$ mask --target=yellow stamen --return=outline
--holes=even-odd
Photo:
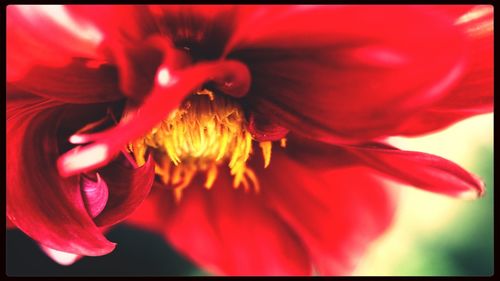
[[[179,188],[177,188],[173,190],[175,201],[178,205],[179,204],[182,198],[182,194],[183,190]]]
[[[142,140],[140,140],[136,142],[137,143],[131,145],[132,151],[138,166],[140,167],[145,164],[145,155],[147,148]]]
[[[280,146],[283,148],[285,148],[287,144],[287,139],[286,138],[282,138],[280,141]]]
[[[247,192],[252,186],[255,192],[260,192],[260,186],[256,174],[245,164],[252,153],[252,138],[246,127],[247,123],[242,108],[230,98],[221,96],[215,96],[213,92],[205,89],[189,97],[183,102],[179,108],[171,112],[168,117],[141,139],[130,144],[130,149],[139,165],[145,164],[145,154],[148,149],[154,153],[156,162],[155,171],[165,185],[171,185],[177,202],[181,200],[183,189],[188,187],[197,172],[204,172],[206,176],[204,186],[207,190],[212,188],[218,174],[218,166],[227,165],[233,178],[233,186],[236,190],[242,184]],[[269,167],[271,156],[272,144],[270,140],[259,144],[263,154],[265,167]],[[281,139],[282,148],[287,139]]]
[[[260,193],[260,185],[257,177],[254,171],[253,170],[248,168],[248,169],[245,170],[245,174],[250,180],[253,184],[254,189],[256,193]]]
[[[214,100],[214,95],[212,91],[205,89],[202,90],[195,93],[198,95],[208,95],[211,102],[212,101]]]
[[[259,145],[262,151],[262,153],[264,160],[264,168],[266,168],[269,166],[271,158],[272,144],[272,142],[270,141],[263,141],[265,142],[260,142]]]
[[[218,172],[217,167],[215,164],[212,164],[207,172],[205,184],[205,188],[208,190],[212,188],[213,184],[215,181],[217,177]]]
[[[166,186],[169,182],[170,178],[170,171],[171,161],[165,157],[162,157],[161,161],[162,162],[156,165],[155,166],[155,173],[159,175],[160,175],[162,181]]]

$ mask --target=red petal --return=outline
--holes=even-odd
[[[357,156],[369,166],[389,176],[398,181],[426,190],[454,197],[473,198],[484,195],[484,184],[480,179],[454,163],[438,156],[419,152],[407,151],[401,151],[394,147],[388,145],[377,143],[372,143],[359,146],[344,146],[345,149]]]
[[[84,203],[90,215],[94,218],[102,212],[105,207],[108,200],[109,193],[107,183],[101,177],[97,172],[96,175],[97,179],[95,181],[91,179],[84,175],[82,175],[80,179],[80,183],[82,190]]]
[[[7,81],[13,81],[22,78],[27,71],[34,65],[40,65],[56,67],[60,67],[65,65],[70,62],[73,57],[85,57],[98,58],[96,50],[102,38],[100,33],[86,23],[76,23],[67,13],[64,7],[57,5],[35,6],[37,5],[9,5],[7,12]]]
[[[330,138],[340,141],[344,139],[365,139],[390,134],[406,117],[441,98],[456,82],[463,72],[466,43],[460,29],[453,25],[453,19],[428,6],[294,6],[285,8],[277,8],[276,14],[267,18],[272,12],[254,16],[253,21],[244,25],[235,37],[232,50],[227,56],[244,61],[250,68],[253,80],[249,101],[255,111],[266,115],[295,132],[319,138]]]
[[[231,177],[226,173],[218,178],[212,190],[208,191],[199,186],[188,188],[178,208],[171,216],[165,232],[168,239],[175,247],[201,265],[216,272],[231,275],[308,275],[312,272],[306,254],[299,240],[283,221],[274,214],[272,210],[268,209],[258,195],[246,193],[242,189],[234,190],[231,185],[232,181]]]
[[[267,141],[274,141],[279,140],[285,137],[289,130],[269,120],[263,116],[252,112],[250,115],[247,129],[251,134],[253,139],[260,142]]]
[[[102,65],[97,67],[89,66],[92,61],[85,59],[74,59],[63,67],[56,67],[34,66],[19,80],[12,83],[16,87],[40,96],[61,101],[68,103],[95,103],[119,100],[124,98],[118,86],[118,76],[115,68],[108,65]]]
[[[128,216],[125,222],[140,228],[155,232],[159,234],[163,235],[169,216],[165,214],[168,214],[175,209],[175,204],[171,199],[170,195],[171,191],[167,191],[164,186],[157,182],[154,182],[151,190],[148,196],[130,216]]]
[[[261,164],[256,169],[261,185],[262,195],[298,235],[307,249],[316,270],[322,275],[345,275],[351,272],[369,244],[381,234],[391,223],[395,206],[393,195],[383,184],[381,180],[368,169],[358,166],[321,170],[311,169],[300,162],[293,161],[286,155],[288,147],[283,151],[277,148],[273,152],[272,163],[268,168],[264,169],[258,158],[254,160]]]
[[[161,228],[169,241],[179,250],[205,269],[216,274],[235,275],[309,275],[311,271],[306,254],[298,239],[293,233],[271,210],[267,208],[258,195],[245,193],[241,187],[238,191],[233,189],[231,177],[226,173],[221,173],[217,179],[212,189],[208,191],[202,188],[202,181],[197,185],[190,186],[184,191],[180,204],[176,206],[172,195],[164,190],[156,191],[151,199],[156,201],[141,206],[137,214],[131,215],[131,221],[137,225],[144,225],[151,230],[153,223],[158,223],[157,229]],[[163,217],[152,221],[147,214]]]
[[[95,223],[99,226],[105,226],[114,224],[124,219],[134,211],[146,198],[149,193],[154,180],[154,162],[149,158],[147,162],[141,167],[137,168],[132,168],[126,167],[117,160],[99,171],[109,187],[109,198],[105,208],[101,214],[94,219]]]
[[[464,76],[446,98],[440,101],[435,105],[413,117],[403,124],[399,130],[400,134],[405,135],[413,135],[431,132],[448,126],[459,120],[475,115],[493,111],[493,6],[476,6],[466,12],[457,13],[455,17],[458,23],[458,26],[464,30],[471,45],[468,56],[470,60]]]
[[[35,97],[14,99],[18,95],[10,94],[14,98],[7,100],[7,193],[7,215],[12,222],[25,233],[45,246],[62,251],[83,255],[95,256],[107,254],[114,249],[114,243],[109,242],[93,222],[86,209],[82,196],[80,184],[78,177],[63,179],[59,177],[55,164],[58,155],[57,130],[64,127],[64,122],[74,119],[69,114],[81,114],[81,108],[68,108],[55,101],[49,101]]]

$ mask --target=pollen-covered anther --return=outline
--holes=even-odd
[[[285,138],[281,138],[280,141],[280,146],[283,148],[285,148],[287,144],[287,139]]]
[[[270,141],[259,142],[260,149],[261,148],[264,160],[264,167],[266,168],[269,166],[271,158],[272,144],[272,142]]]
[[[217,96],[210,90],[204,89],[190,96],[164,120],[144,137],[130,144],[131,151],[139,165],[145,162],[145,154],[149,151],[153,153],[156,164],[155,171],[165,185],[172,188],[177,202],[181,199],[183,190],[187,187],[198,172],[205,173],[205,181],[204,186],[207,190],[212,188],[217,178],[220,166],[227,165],[233,178],[233,187],[237,188],[242,184],[246,190],[252,189],[258,192],[259,188],[258,180],[254,172],[245,164],[252,152],[252,138],[246,127],[247,123],[243,111],[238,103],[229,97]],[[261,145],[266,152],[266,166],[270,164],[270,157],[271,143],[267,142]]]

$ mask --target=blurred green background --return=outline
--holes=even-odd
[[[483,198],[473,201],[453,199],[407,187],[402,187],[401,204],[393,227],[371,247],[354,275],[445,276],[488,276],[493,274],[493,124],[493,114],[471,119],[440,133],[437,139],[433,137],[410,141],[396,140],[399,147],[406,149],[412,148],[441,155],[458,163],[470,171],[478,175],[486,182],[487,192]],[[206,274],[169,247],[160,236],[122,225],[112,230],[107,237],[118,244],[116,250],[107,256],[83,258],[71,266],[60,266],[45,256],[35,243],[21,232],[16,230],[6,232],[6,275],[11,276],[180,276],[204,275]]]

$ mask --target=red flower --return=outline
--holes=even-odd
[[[162,233],[176,248],[207,269],[220,274],[320,274],[349,274],[364,249],[390,225],[395,206],[394,195],[383,182],[388,179],[450,196],[475,198],[485,192],[481,181],[457,165],[439,157],[419,152],[402,151],[383,142],[387,136],[433,133],[466,117],[492,111],[492,6],[89,6],[49,7],[9,6],[7,17],[7,164],[7,215],[12,223],[45,247],[80,255],[104,255],[113,250],[114,244],[106,240],[101,229],[129,218],[128,222]]]

